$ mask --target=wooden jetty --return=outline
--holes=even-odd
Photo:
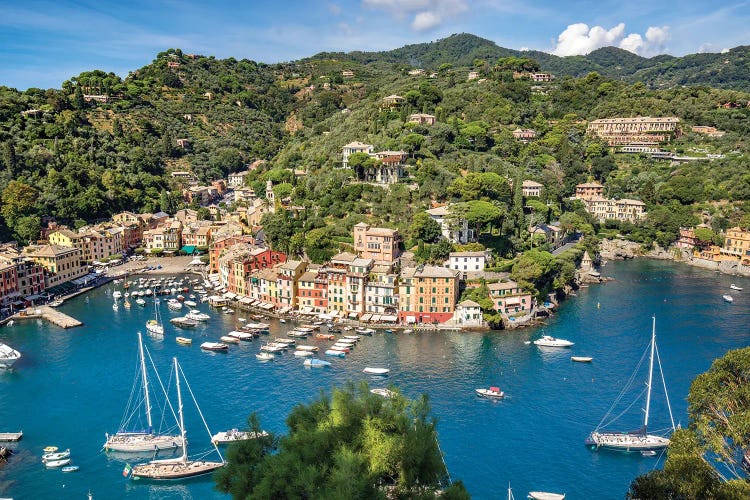
[[[20,440],[23,436],[23,432],[21,431],[19,432],[0,432],[0,442],[15,442]]]

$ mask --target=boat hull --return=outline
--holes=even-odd
[[[627,452],[655,451],[664,449],[670,444],[670,439],[661,436],[644,434],[606,433],[592,433],[586,441],[586,445],[598,450],[599,449]]]
[[[209,474],[225,465],[224,462],[196,461],[189,461],[185,463],[153,463],[141,464],[134,467],[131,473],[132,479],[165,480],[177,480]]]
[[[170,436],[161,436],[149,434],[116,434],[108,437],[103,448],[107,451],[134,453],[161,450],[175,449],[182,446],[182,439],[180,435]]]

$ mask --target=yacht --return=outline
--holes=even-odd
[[[731,284],[730,287],[731,290],[740,291],[744,290],[743,289],[743,288],[736,285],[735,284]]]
[[[574,343],[568,340],[555,338],[547,335],[545,335],[538,339],[532,342],[537,346],[554,347],[570,347],[574,345]]]
[[[483,397],[490,399],[500,399],[504,398],[504,392],[498,387],[491,387],[487,388],[474,389],[478,396]]]
[[[722,296],[723,300],[729,303],[732,303],[734,299],[733,298],[731,295],[727,294],[726,294]]]

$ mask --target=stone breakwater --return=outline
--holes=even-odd
[[[623,260],[638,257],[644,257],[661,260],[671,260],[706,269],[732,275],[738,275],[750,277],[750,266],[744,266],[735,261],[722,261],[718,262],[694,257],[689,251],[672,247],[667,249],[655,245],[653,249],[645,250],[640,243],[620,239],[602,239],[600,255],[603,260]]]

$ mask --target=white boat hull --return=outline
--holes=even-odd
[[[610,433],[605,433],[593,432],[585,443],[597,449],[605,449],[628,452],[633,451],[638,452],[652,450],[660,450],[665,448],[671,443],[669,439],[661,436],[644,434]]]
[[[136,479],[140,478],[154,480],[174,480],[198,476],[211,473],[217,469],[224,466],[225,462],[197,461],[187,461],[183,463],[149,463],[137,465],[132,469],[131,476]]]
[[[109,435],[104,445],[105,451],[125,452],[130,453],[145,452],[161,450],[174,449],[182,446],[182,438],[178,435],[171,436],[167,435],[141,434],[134,433]]]

